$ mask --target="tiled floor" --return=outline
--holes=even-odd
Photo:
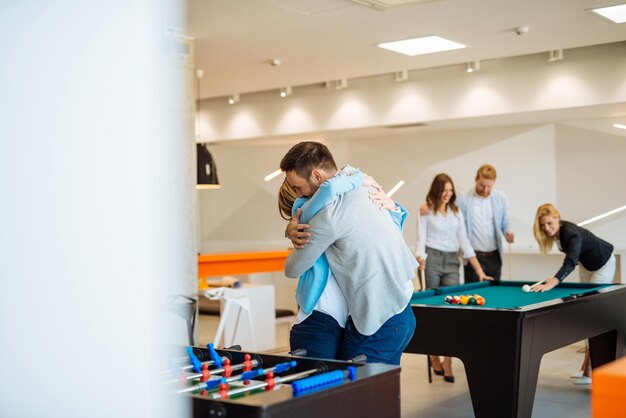
[[[426,360],[424,355],[406,354],[402,357],[401,388],[401,409],[403,418],[421,417],[436,418],[469,418],[474,417],[463,365],[458,359],[454,359],[453,366],[456,379],[455,383],[446,383],[441,376],[433,376],[433,384],[428,384]],[[575,386],[569,376],[579,368],[584,354],[577,352],[584,346],[581,342],[547,354],[542,361],[532,417],[535,418],[552,417],[586,418],[590,417],[590,386]],[[213,339],[219,318],[211,316],[200,316],[198,323],[198,339],[200,345],[205,345]],[[276,324],[276,349],[271,353],[286,353],[288,349],[289,324]]]

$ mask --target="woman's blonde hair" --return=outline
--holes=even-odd
[[[550,203],[547,203],[540,206],[537,210],[534,223],[533,230],[535,238],[540,248],[541,253],[545,255],[552,249],[555,239],[555,238],[547,235],[543,232],[540,226],[540,219],[544,216],[551,216],[555,217],[560,220],[561,215],[557,209]]]
[[[292,216],[292,212],[293,204],[297,197],[297,195],[295,191],[291,185],[285,179],[282,184],[279,190],[278,197],[278,204],[279,212],[282,218],[286,220],[291,220]]]

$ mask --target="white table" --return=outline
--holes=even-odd
[[[275,309],[274,286],[262,284],[245,284],[241,288],[221,288],[220,294],[221,316],[215,338],[221,340],[216,346],[240,345],[243,350],[260,351],[275,348]]]

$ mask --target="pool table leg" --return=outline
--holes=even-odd
[[[592,369],[615,360],[623,355],[624,341],[624,335],[614,330],[594,337],[589,339],[590,354]]]
[[[532,412],[541,359],[541,355],[529,352],[526,358],[516,359],[514,352],[499,352],[495,357],[467,358],[462,359],[464,363],[475,416],[479,418],[499,418],[514,417],[530,418]]]

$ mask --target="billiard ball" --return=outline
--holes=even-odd
[[[522,286],[522,291],[525,292],[530,292],[530,286],[527,284],[526,284]]]
[[[445,296],[444,301],[444,302],[450,304],[452,303],[452,298],[453,300],[452,296],[449,295]]]

